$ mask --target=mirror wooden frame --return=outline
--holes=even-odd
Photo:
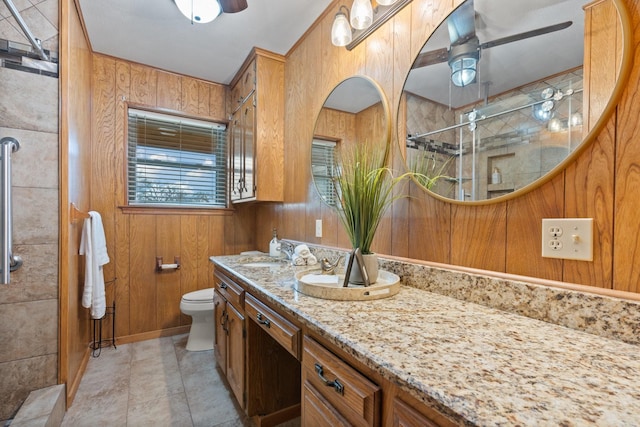
[[[609,100],[595,124],[577,147],[571,153],[548,172],[534,181],[510,193],[493,198],[473,201],[467,201],[448,198],[428,189],[412,178],[417,186],[423,189],[426,193],[435,198],[448,203],[467,206],[496,204],[517,198],[543,185],[552,179],[577,159],[591,144],[603,130],[615,110],[624,90],[632,69],[633,61],[633,30],[629,13],[623,0],[611,0],[617,10],[621,28],[622,39],[621,58],[617,81],[611,93]],[[414,57],[414,61],[417,56],[433,34],[457,8],[461,2],[456,7],[452,7],[450,12],[445,16],[441,22],[433,26],[433,30],[429,35]],[[400,109],[397,114],[397,136],[404,135],[406,123],[400,120],[401,114]],[[411,72],[410,67],[404,81],[406,82]],[[404,139],[399,137],[398,144],[404,143]],[[406,156],[403,155],[406,168]],[[401,145],[399,151],[404,152]]]
[[[312,136],[312,144],[315,139],[322,139],[330,141],[341,141],[340,135],[327,135],[322,133],[318,133],[318,124],[323,110],[327,102],[332,95],[342,84],[351,79],[361,79],[367,82],[377,93],[379,101],[382,105],[384,125],[384,128],[381,134],[381,140],[385,148],[385,152],[383,158],[383,166],[387,164],[389,160],[391,147],[392,118],[388,101],[382,88],[378,83],[369,76],[361,75],[353,75],[342,80],[337,84],[333,88],[325,98],[321,107],[317,114],[314,124],[314,130]],[[320,199],[326,204],[332,208],[337,209],[337,207],[328,203],[322,193],[318,188],[315,176],[314,177],[313,169],[310,164],[311,173],[311,177],[314,183],[314,187]],[[357,138],[355,142],[360,143],[361,138]],[[375,103],[370,106],[376,105]]]

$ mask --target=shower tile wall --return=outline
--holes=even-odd
[[[0,286],[0,393],[0,424],[13,417],[30,391],[58,383],[58,205],[59,201],[58,164],[58,79],[0,67],[0,137],[11,136],[20,142],[22,148],[12,156],[13,199],[14,209],[14,253],[22,257],[25,263],[19,271],[12,273],[10,286]],[[58,52],[58,0],[13,0],[34,36],[42,40],[43,48]],[[4,4],[0,1],[0,38],[27,44],[27,40]]]

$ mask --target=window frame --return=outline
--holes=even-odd
[[[124,166],[122,170],[124,187],[122,203],[119,207],[124,214],[182,214],[186,213],[196,215],[231,215],[234,210],[231,206],[229,194],[229,176],[230,172],[229,161],[229,120],[221,120],[208,117],[203,117],[188,115],[178,111],[167,109],[159,109],[147,106],[130,103],[125,103],[124,114],[124,139],[123,156]],[[151,116],[172,118],[177,121],[181,120],[210,123],[216,125],[224,126],[225,130],[224,167],[224,205],[214,205],[167,203],[131,203],[129,197],[129,113],[131,109]]]

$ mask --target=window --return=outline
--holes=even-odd
[[[335,155],[336,147],[336,142],[317,138],[314,138],[312,145],[312,174],[317,189],[321,197],[331,206],[335,206],[337,201],[337,196],[334,181],[336,174],[336,159]]]
[[[227,203],[227,134],[225,125],[216,123],[133,109],[128,109],[128,205],[151,205],[225,208]]]

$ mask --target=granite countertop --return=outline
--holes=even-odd
[[[348,302],[323,300],[301,294],[294,290],[294,273],[308,267],[293,267],[285,263],[260,268],[244,266],[247,256],[210,257],[213,263],[232,272],[247,284],[249,292],[266,299],[386,378],[396,383],[424,402],[447,408],[465,423],[476,425],[590,425],[607,426],[640,425],[640,346],[583,332],[500,310],[403,285],[397,295],[386,299]]]

